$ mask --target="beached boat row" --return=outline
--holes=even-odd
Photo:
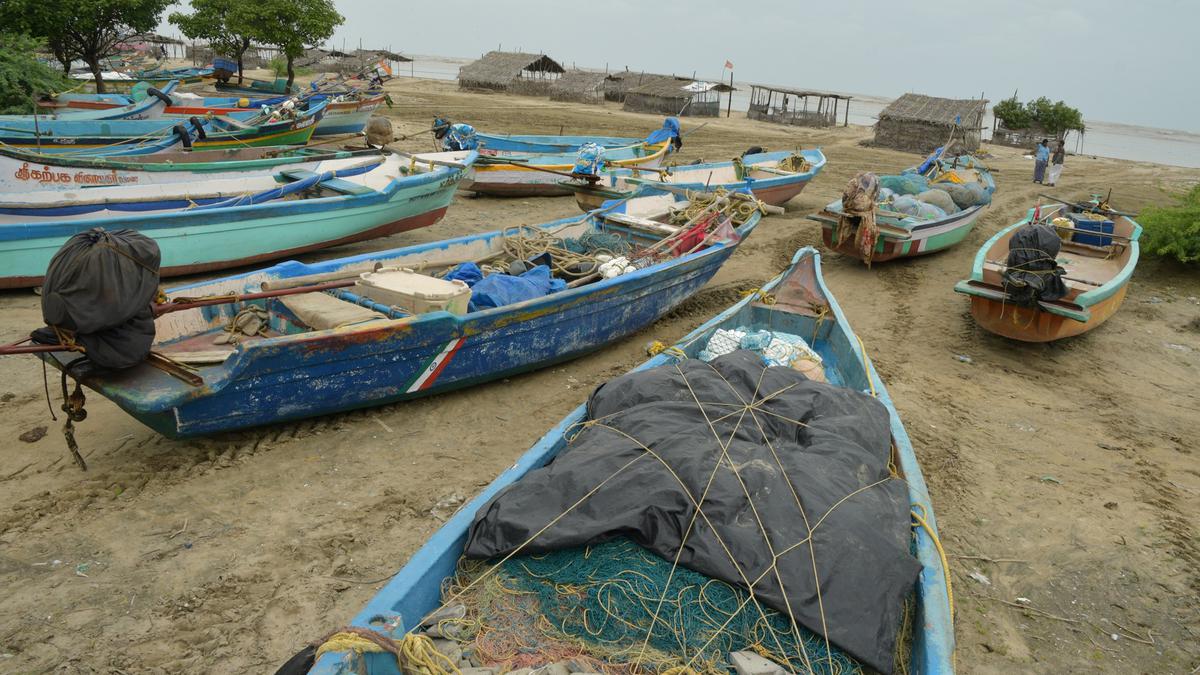
[[[76,380],[166,437],[190,437],[302,419],[444,392],[566,361],[653,325],[702,287],[769,213],[796,197],[827,165],[820,149],[751,153],[729,161],[667,166],[683,135],[674,118],[646,137],[492,135],[438,119],[432,129],[443,151],[411,155],[384,150],[326,151],[301,147],[337,105],[346,115],[329,132],[357,131],[384,98],[371,87],[274,98],[181,97],[173,83],[123,96],[62,96],[52,116],[0,119],[0,182],[0,288],[42,286],[49,326],[3,353],[34,353]],[[605,668],[716,671],[753,656],[794,671],[953,673],[953,606],[932,508],[911,443],[883,384],[822,277],[818,253],[798,250],[788,269],[672,346],[658,345],[649,361],[598,390],[441,528],[348,626],[298,655],[292,672],[450,672],[481,665],[503,672],[566,649],[577,659],[566,672],[599,672]],[[971,277],[954,289],[971,297],[972,313],[984,328],[1021,340],[1056,340],[1097,326],[1118,307],[1137,259],[1138,224],[1098,202],[1040,206],[984,244]],[[938,154],[897,175],[858,174],[840,199],[816,214],[827,247],[870,264],[933,253],[963,242],[997,189],[990,171],[974,157]],[[158,292],[158,278],[261,262],[437,223],[459,189],[496,196],[574,195],[584,215],[418,245],[311,263],[292,261]],[[711,608],[742,626],[689,624],[712,597],[671,586],[677,573],[725,598]],[[652,456],[668,473],[554,474]],[[107,308],[95,306],[116,269],[145,296]],[[762,507],[771,523],[728,559],[714,552],[748,531],[743,516]],[[657,598],[684,611],[668,621],[640,601],[614,611],[613,583],[629,597]],[[541,599],[498,612],[475,587]],[[268,133],[304,120],[304,141],[268,149]],[[690,434],[685,463],[671,466],[673,423]],[[686,474],[707,462],[725,493],[707,504],[704,476]],[[617,635],[595,625],[599,613],[626,617]],[[82,391],[63,407],[72,423],[84,417]],[[605,412],[605,396],[623,393],[630,408]],[[611,500],[639,510],[626,527]],[[728,385],[694,391],[714,372]],[[521,627],[547,626],[531,644]],[[768,500],[791,493],[795,508]],[[687,540],[699,518],[708,530]],[[540,506],[550,522],[529,520]]]

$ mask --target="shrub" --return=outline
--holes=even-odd
[[[1177,205],[1162,207],[1151,207],[1144,210],[1137,220],[1143,226],[1143,235],[1140,242],[1143,249],[1150,254],[1163,257],[1172,257],[1184,263],[1200,263],[1200,183],[1180,196]]]

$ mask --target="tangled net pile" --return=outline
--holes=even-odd
[[[857,662],[810,631],[800,628],[803,646],[798,645],[787,616],[747,598],[747,592],[679,566],[672,575],[672,564],[624,538],[594,546],[563,550],[543,555],[514,556],[492,570],[493,562],[462,559],[456,577],[444,588],[443,597],[465,604],[468,614],[461,624],[465,650],[484,663],[513,669],[540,666],[571,659],[587,664],[597,672],[662,672],[682,668],[699,673],[729,673],[728,654],[733,651],[752,650],[796,671],[834,675],[864,672]],[[905,671],[902,655],[909,651],[906,643],[898,649],[897,672]],[[650,629],[657,607],[658,619]]]
[[[506,272],[513,261],[530,261],[546,254],[550,254],[552,274],[574,278],[594,273],[602,262],[597,256],[606,255],[610,258],[628,253],[631,249],[630,243],[618,234],[606,232],[587,232],[578,237],[563,238],[541,229],[522,227],[506,232],[503,241],[504,253],[481,267],[486,272]]]

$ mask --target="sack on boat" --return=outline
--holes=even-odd
[[[939,187],[931,187],[933,188],[920,193],[916,197],[921,201],[938,207],[946,214],[952,214],[960,212],[961,208],[956,204],[950,195]]]
[[[603,167],[603,155],[605,148],[597,143],[591,142],[587,142],[582,144],[577,152],[576,160],[571,173],[583,175],[596,175]]]
[[[966,209],[975,206],[990,203],[990,194],[978,183],[964,183],[940,182],[935,187],[948,193],[956,205],[962,209]]]
[[[908,490],[902,480],[889,480],[890,422],[886,407],[870,395],[813,381],[792,368],[766,367],[758,354],[741,350],[706,363],[696,360],[625,374],[597,388],[587,404],[588,418],[603,424],[583,424],[569,445],[548,466],[532,471],[481,507],[469,531],[465,556],[490,559],[517,551],[533,555],[627,536],[667,561],[736,586],[754,578],[754,597],[766,605],[791,614],[800,625],[822,635],[870,668],[890,674],[905,601],[922,567],[909,551],[911,539]],[[705,492],[704,518],[697,521],[693,498]],[[810,532],[796,504],[822,525]],[[813,563],[817,568],[823,612],[819,607]],[[749,510],[752,498],[761,527]],[[776,563],[774,553],[790,548]],[[745,405],[746,414],[730,414]]]
[[[550,268],[544,265],[538,265],[518,276],[502,274],[492,274],[480,280],[473,285],[469,309],[475,311],[514,304],[560,291],[566,289],[566,282],[551,276]]]
[[[470,287],[474,287],[476,283],[483,279],[483,273],[476,263],[472,262],[466,262],[458,265],[445,274],[444,279],[448,281],[461,280]]]
[[[111,231],[94,228],[73,236],[59,249],[48,266],[42,288],[42,315],[49,329],[34,338],[41,342],[59,342],[53,328],[71,331],[92,362],[104,368],[126,368],[141,362],[148,355],[154,336],[152,303],[158,292],[160,256],[159,247],[154,240],[133,230],[126,229]]]
[[[879,183],[881,188],[887,188],[900,195],[916,195],[928,189],[928,181],[924,176],[914,173],[904,173],[897,175],[886,175],[879,178]]]
[[[1040,301],[1051,301],[1060,299],[1068,293],[1062,278],[1066,271],[1056,264],[1062,241],[1054,229],[1045,225],[1029,223],[1016,230],[1010,238],[1005,270],[1002,276],[1003,288],[1013,303],[1021,306],[1034,307]]]

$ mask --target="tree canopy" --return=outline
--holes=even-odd
[[[244,68],[243,63],[244,54],[250,48],[252,28],[257,20],[254,4],[235,0],[191,0],[192,13],[174,12],[168,18],[169,22],[179,27],[182,33],[189,38],[207,40],[215,54],[234,58],[238,64],[239,83],[242,78]]]
[[[8,33],[0,33],[0,114],[23,114],[35,112],[34,98],[39,95],[64,90],[67,86],[64,77],[53,68],[38,59],[36,54],[45,47],[42,41],[23,35]]]
[[[1082,115],[1078,109],[1069,106],[1062,101],[1052,102],[1046,97],[1041,97],[1024,104],[1019,102],[1015,93],[1012,97],[1001,101],[993,107],[993,114],[1009,129],[1024,129],[1036,125],[1049,134],[1057,136],[1068,131],[1086,131]]]
[[[67,67],[72,59],[79,58],[87,62],[96,80],[97,91],[104,91],[100,73],[102,60],[116,53],[119,44],[137,34],[153,30],[158,25],[161,15],[173,0],[57,0],[51,3],[40,0],[3,0],[0,19],[7,26],[19,26],[35,37],[43,38],[57,59]]]
[[[267,44],[278,46],[287,60],[288,87],[293,83],[295,75],[293,65],[295,58],[302,55],[306,46],[322,44],[332,36],[335,29],[344,22],[344,18],[335,8],[332,0],[255,0],[252,4],[253,18],[247,27],[254,39]]]

